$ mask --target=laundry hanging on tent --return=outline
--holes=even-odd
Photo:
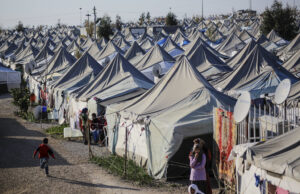
[[[236,126],[233,117],[233,113],[228,111],[226,111],[220,108],[215,108],[214,123],[214,139],[217,145],[215,149],[215,155],[217,156],[216,161],[217,166],[218,164],[218,170],[219,178],[226,180],[229,183],[233,183],[235,178],[234,172],[235,166],[234,162],[232,161],[228,161],[228,158],[230,154],[232,149],[236,144],[236,136],[237,138],[236,130]]]

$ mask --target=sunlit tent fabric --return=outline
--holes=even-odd
[[[218,84],[212,83],[216,88],[220,90],[221,89],[225,91],[249,91],[253,99],[259,98],[261,94],[272,93],[275,91],[277,85],[284,79],[290,79],[292,83],[298,82],[296,77],[295,77],[283,67],[279,65],[277,59],[273,55],[257,44],[252,50],[246,58],[233,71],[229,73],[221,79],[216,81]]]
[[[92,45],[93,41],[90,37],[86,37],[88,38],[82,43],[83,44],[79,46],[84,50],[88,49],[91,45]]]
[[[69,71],[65,72],[63,76],[55,83],[53,87],[71,87],[75,85],[77,86],[86,84],[89,79],[90,76],[96,76],[103,68],[94,58],[89,55],[87,51],[67,70]]]
[[[3,66],[1,62],[0,65],[0,85],[6,85],[9,90],[14,88],[18,88],[20,87],[21,79],[21,72],[12,70],[9,68]]]
[[[273,42],[279,45],[286,44],[287,41],[282,38],[276,33],[274,29],[272,29],[267,36],[268,39]]]
[[[136,41],[134,41],[131,46],[127,51],[124,56],[131,64],[134,64],[141,60],[142,57],[144,56],[145,52],[138,44]]]
[[[299,81],[295,83],[291,86],[291,89],[288,97],[287,100],[289,106],[296,106],[298,103],[300,99],[300,81]]]
[[[122,37],[118,39],[115,43],[117,47],[118,47],[125,52],[127,51],[130,46],[131,46],[129,42],[128,42]]]
[[[232,56],[238,51],[242,49],[245,45],[245,43],[235,34],[233,33],[227,37],[216,49],[219,52],[223,54],[231,57]]]
[[[260,144],[255,145],[247,149],[247,161],[256,166],[269,172],[274,173],[280,176],[286,176],[292,178],[300,183],[300,154],[299,156],[300,150],[300,128],[298,127],[291,131],[277,137],[269,140]]]
[[[155,44],[143,57],[140,61],[133,65],[137,68],[137,69],[143,73],[150,79],[153,81],[154,77],[152,70],[153,66],[157,64],[161,66],[162,72],[160,73],[164,74],[167,72],[174,63],[175,61],[175,59],[171,56],[162,48],[157,44]]]
[[[21,52],[17,55],[16,54],[15,62],[18,63],[24,64],[25,63],[29,62],[35,58],[39,52],[39,51],[30,44],[28,44],[28,46]]]
[[[87,49],[89,54],[93,57],[95,58],[95,57],[99,55],[102,49],[102,48],[99,43],[95,42],[93,42],[91,46]]]
[[[13,54],[16,49],[18,48],[16,44],[12,43],[9,43],[7,40],[0,48],[0,55],[1,55],[6,58]]]
[[[280,56],[283,60],[287,59],[293,55],[299,50],[300,50],[300,33],[290,42],[291,43],[284,48],[284,49],[279,52],[278,51],[278,56]]]
[[[99,40],[98,44],[99,44],[101,48],[105,47],[108,41],[104,38],[103,37]]]
[[[145,39],[141,42],[139,44],[142,49],[146,51],[146,52],[152,48],[154,44],[152,40],[148,38]]]
[[[298,77],[300,77],[300,48],[293,56],[289,58],[290,59],[286,61],[283,65],[285,68]]]
[[[255,47],[256,43],[254,40],[251,40],[242,50],[237,53],[232,57],[225,62],[232,68],[235,69],[248,55],[252,50]]]
[[[59,52],[57,51],[61,48],[60,47],[68,48],[67,47],[64,43],[60,42],[59,42],[53,50],[54,53]]]
[[[57,73],[61,74],[71,66],[76,60],[76,58],[71,55],[64,47],[61,47],[59,51],[55,54],[47,66],[47,70],[43,72],[45,73],[43,74],[47,74],[47,76],[53,75],[53,74]]]
[[[146,77],[139,71],[128,62],[121,54],[117,54],[111,62],[96,76],[94,80],[82,89],[75,97],[83,101],[86,101],[95,97],[101,101],[102,105],[105,101],[109,101],[109,103],[114,103],[128,99],[141,94],[153,86],[153,82]]]
[[[137,40],[138,43],[140,44],[146,40],[147,39],[148,39],[152,42],[153,41],[151,36],[146,33],[148,32],[144,32]]]
[[[229,57],[227,56],[226,56],[222,54],[221,54],[209,45],[201,38],[199,34],[198,33],[198,37],[193,41],[189,44],[184,47],[185,53],[185,55],[188,55],[188,53],[193,52],[195,48],[196,49],[199,44],[203,43],[207,48],[209,50],[216,56],[221,58],[226,59]]]
[[[269,40],[266,36],[262,34],[257,40],[257,43],[264,47],[267,50],[271,52],[279,48],[279,46],[275,43]]]
[[[53,57],[54,53],[49,47],[49,42],[47,41],[41,49],[40,51],[34,59],[36,64],[34,65],[37,67],[41,66],[45,64]]]
[[[182,158],[186,158],[186,153],[178,152],[185,138],[212,133],[213,127],[213,111],[214,107],[232,107],[235,103],[233,99],[215,90],[196,69],[189,62],[184,55],[156,85],[141,96],[122,104],[108,106],[106,114],[108,122],[109,140],[110,150],[120,155],[124,155],[124,143],[125,127],[130,126],[130,133],[128,139],[128,150],[130,159],[134,160],[138,165],[147,165],[149,174],[157,179],[166,177],[172,173],[178,175],[183,172],[181,168],[176,168],[175,173],[168,165],[174,155],[179,154]],[[116,110],[120,115],[120,119],[116,121]]]
[[[175,43],[182,45],[184,41],[188,40],[189,41],[187,37],[179,30],[179,27],[176,32],[173,36],[172,38]]]
[[[106,45],[101,51],[100,53],[95,56],[93,56],[98,62],[99,63],[104,66],[109,63],[116,54],[119,53],[123,54],[124,52],[118,47],[110,40]]]
[[[197,48],[192,51],[194,52],[190,52],[186,55],[190,62],[205,78],[209,80],[212,79],[217,76],[221,76],[221,75],[231,71],[233,70],[219,58],[209,51],[206,46],[202,43],[200,43]]]
[[[162,47],[165,51],[166,51],[173,57],[175,57],[183,53],[184,51],[181,47],[176,44],[169,36],[164,43]]]
[[[73,55],[75,55],[76,52],[82,53],[83,51],[83,49],[79,46],[75,40],[74,40],[68,45],[67,50],[67,51]]]
[[[240,33],[239,38],[246,43],[250,42],[253,38],[254,40],[254,37],[246,30],[244,30]]]

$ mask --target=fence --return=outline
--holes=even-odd
[[[237,144],[240,144],[252,142],[264,141],[285,133],[295,128],[299,125],[299,118],[300,112],[297,106],[299,102],[291,102],[287,107],[286,103],[281,105],[277,105],[270,103],[266,104],[252,105],[248,115],[243,121],[237,124],[237,132],[238,130],[237,139]]]

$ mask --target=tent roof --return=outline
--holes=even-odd
[[[292,57],[283,64],[283,68],[284,67],[291,72],[295,74],[295,73],[299,73],[300,71],[300,48]]]
[[[103,68],[94,58],[89,55],[87,51],[86,51],[64,74],[60,79],[58,79],[54,86],[55,87],[59,87],[60,85],[64,85],[67,83],[74,82],[78,80],[91,75],[96,76]]]
[[[255,46],[257,43],[253,40],[251,40],[244,48],[237,53],[231,58],[228,61],[227,59],[227,63],[231,68],[235,69],[249,54]]]
[[[208,78],[208,77],[229,72],[233,69],[226,65],[223,61],[208,50],[206,46],[202,43],[200,43],[196,49],[195,49],[187,55],[187,57],[192,65],[197,68],[198,71],[201,72],[204,77]]]
[[[300,145],[299,147],[300,141],[300,128],[298,127],[289,132],[288,132],[273,139],[271,139],[260,144],[255,145],[249,148],[247,152],[247,160],[254,164],[254,165],[263,169],[280,175],[284,175],[296,180],[300,182]]]
[[[249,54],[233,71],[229,73],[220,80],[217,80],[215,85],[219,88],[226,90],[238,89],[247,86],[248,91],[258,89],[264,92],[262,87],[270,87],[270,86],[274,87],[279,84],[280,80],[287,78],[291,79],[292,83],[296,82],[297,79],[290,73],[280,65],[278,63],[277,59],[270,53],[264,49],[264,48],[257,44],[252,50]],[[263,86],[259,86],[259,84],[264,84]]]
[[[217,51],[225,54],[229,56],[231,55],[233,51],[237,51],[241,50],[241,49],[245,44],[238,36],[233,33],[225,39],[216,49]]]
[[[175,49],[179,50],[184,51],[181,47],[176,44],[170,37],[168,37],[162,47],[165,51],[169,52]]]
[[[134,41],[130,48],[127,51],[124,56],[127,60],[133,64],[139,61],[144,56],[145,52],[138,44],[136,41]]]
[[[175,59],[171,56],[162,48],[157,44],[155,44],[143,57],[139,62],[135,64],[135,67],[140,71],[148,68],[156,64],[164,61],[167,62],[175,62]]]
[[[143,114],[150,114],[159,112],[164,110],[174,105],[194,92],[204,87],[209,89],[214,90],[213,88],[207,81],[189,62],[187,58],[184,55],[180,60],[175,63],[164,77],[152,88],[140,97],[134,100],[126,109],[126,111],[133,112],[139,115]]]
[[[128,62],[122,55],[118,53],[110,63],[105,67],[101,73],[97,75],[95,79],[84,88],[77,96],[81,98],[88,98],[97,97],[102,99],[101,92],[118,84],[124,89],[122,91],[119,87],[119,91],[124,93],[125,88],[129,94],[130,90],[139,88],[148,89],[153,85],[152,81],[151,81],[139,71]],[[132,77],[132,81],[128,81],[126,87],[121,82]],[[118,92],[111,95],[118,95]]]
[[[57,73],[55,72],[60,72],[68,68],[72,65],[73,65],[76,60],[76,58],[71,55],[64,47],[60,47],[60,49],[53,57],[47,66],[48,66],[47,71],[48,74]]]

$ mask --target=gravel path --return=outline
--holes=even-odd
[[[52,124],[43,124],[41,129],[41,124],[27,122],[13,115],[13,112],[17,109],[11,104],[12,100],[9,95],[0,95],[0,163],[0,193],[54,193],[118,193],[169,193],[186,193],[185,188],[177,189],[172,188],[168,189],[164,188],[141,188],[124,181],[119,178],[109,174],[97,165],[88,162],[88,154],[87,147],[80,143],[56,139],[49,137],[49,144],[53,149],[57,159],[56,160],[50,159],[49,164],[50,177],[45,177],[44,171],[40,170],[38,159],[34,160],[32,156],[34,150],[45,136],[43,129],[47,128]],[[94,146],[93,153],[101,153],[105,152],[104,148]]]

